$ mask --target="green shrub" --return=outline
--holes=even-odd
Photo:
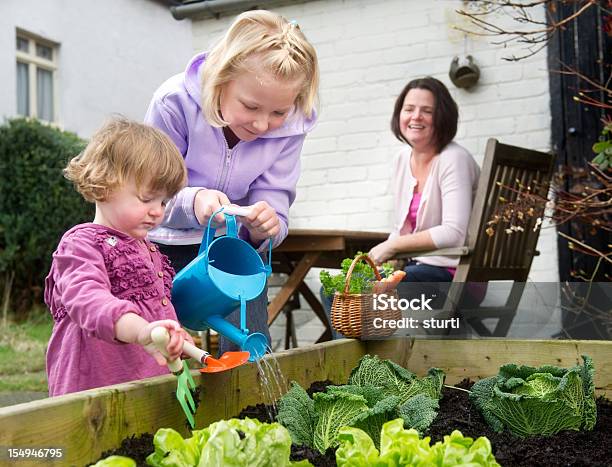
[[[94,206],[86,203],[63,176],[62,171],[69,159],[80,152],[86,143],[77,136],[42,124],[35,120],[13,119],[0,126],[0,287],[3,292],[3,310],[6,314],[9,305],[8,296],[11,301],[11,308],[19,315],[23,315],[33,304],[41,303],[45,277],[50,267],[51,255],[63,233],[73,225],[93,218]]]

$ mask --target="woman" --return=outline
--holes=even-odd
[[[458,108],[445,85],[435,78],[426,77],[409,81],[396,100],[391,125],[394,136],[409,146],[401,150],[395,162],[392,183],[394,195],[394,226],[389,238],[372,249],[369,254],[376,264],[380,264],[399,254],[415,253],[405,269],[406,273],[405,282],[451,282],[459,259],[445,256],[418,256],[418,251],[464,246],[468,222],[479,175],[479,168],[471,154],[452,139],[456,136],[458,117]]]

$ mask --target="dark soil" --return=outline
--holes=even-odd
[[[120,447],[116,449],[103,452],[100,459],[103,459],[112,455],[131,457],[136,462],[138,466],[147,466],[146,461],[146,457],[154,451],[153,442],[153,434],[145,433],[138,437],[134,435],[123,440]]]
[[[594,430],[590,432],[565,431],[550,437],[519,438],[507,433],[495,433],[488,426],[475,407],[470,403],[466,392],[444,387],[439,414],[426,434],[431,437],[432,444],[457,429],[467,436],[474,438],[485,436],[491,441],[493,452],[499,464],[504,467],[610,467],[612,463],[612,401],[601,398],[597,399],[597,422]],[[105,452],[101,458],[116,454],[133,458],[139,466],[146,466],[145,457],[153,451],[152,435],[145,434],[139,437],[132,437],[125,439],[118,450]],[[309,447],[292,445],[291,460],[307,459],[317,467],[335,466],[335,453],[331,448],[324,455]],[[245,407],[237,417],[242,418],[248,417],[257,419],[263,422],[270,422],[270,414],[274,414],[273,409],[263,404]],[[314,382],[307,391],[311,397],[314,392],[322,392],[332,381]],[[467,379],[455,386],[464,389],[468,389],[474,384]]]

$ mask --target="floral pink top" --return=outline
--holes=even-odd
[[[105,226],[90,223],[75,226],[64,234],[54,254],[51,269],[45,281],[45,301],[55,321],[47,352],[47,372],[50,396],[54,396],[168,373],[167,367],[161,366],[137,344],[125,344],[114,338],[114,324],[124,314],[130,312],[138,314],[148,321],[163,319],[177,319],[170,297],[174,272],[166,256],[162,255],[154,245],[147,242],[147,251],[138,240]]]

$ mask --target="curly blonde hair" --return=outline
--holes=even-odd
[[[308,41],[296,23],[270,11],[262,10],[252,10],[240,14],[234,21],[220,42],[216,44],[207,56],[202,75],[202,107],[205,118],[213,126],[222,127],[228,124],[222,117],[220,111],[220,97],[223,86],[240,74],[251,71],[246,62],[248,58],[256,55],[261,66],[279,80],[288,81],[303,80],[294,105],[310,118],[316,105],[319,82],[319,68],[315,49]]]
[[[64,171],[64,176],[73,182],[77,191],[89,202],[105,201],[112,192],[128,181],[134,180],[138,190],[148,190],[155,193],[165,192],[170,198],[186,185],[187,175],[184,161],[176,146],[166,134],[155,128],[120,117],[116,117],[109,121],[94,134],[83,152],[71,159]]]

